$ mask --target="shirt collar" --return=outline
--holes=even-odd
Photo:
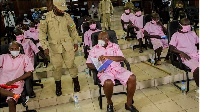
[[[56,17],[56,16],[53,11],[54,10],[50,11],[51,16],[52,18]]]

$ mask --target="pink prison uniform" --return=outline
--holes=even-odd
[[[40,51],[36,45],[30,40],[28,39],[24,39],[22,42],[22,43],[18,41],[17,42],[21,44],[23,47],[25,55],[27,55],[30,59],[31,57],[31,61],[34,66],[34,52],[36,54]]]
[[[139,16],[141,17],[134,16],[130,18],[130,20],[134,26],[138,27],[139,29],[139,31],[137,31],[135,30],[136,34],[137,33],[136,37],[137,35],[137,39],[143,38],[144,36],[143,31],[144,33],[143,26],[143,15]]]
[[[125,22],[129,22],[131,17],[132,17],[136,16],[132,13],[131,13],[128,15],[127,16],[124,12],[121,17],[121,21],[122,20]],[[127,29],[128,24],[124,24],[124,28]]]
[[[39,40],[39,32],[37,28],[35,31],[36,32],[32,32],[29,30],[25,31],[24,33],[24,37],[27,38],[33,38],[35,40]],[[37,47],[41,46],[40,42],[36,44],[37,46]]]
[[[91,37],[92,33],[94,33],[102,30],[97,29],[94,31],[93,31],[89,29],[89,30],[85,32],[84,37],[84,43],[85,47],[87,45],[90,47],[92,47],[92,42]]]
[[[194,45],[198,43],[199,43],[199,39],[195,32],[191,31],[187,32],[189,33],[180,33],[178,32],[174,33],[169,44],[175,47],[179,50],[185,53],[192,58],[189,60],[184,60],[186,59],[182,58],[183,63],[190,68],[193,73],[195,69],[199,67],[199,54],[196,46]]]
[[[14,59],[12,58],[11,54],[2,54],[4,55],[0,55],[0,84],[6,84],[6,83],[15,79],[25,74],[23,73],[25,72],[29,72],[34,70],[33,66],[29,57],[23,54],[19,54],[19,56]],[[20,86],[18,88],[10,89],[6,89],[16,94],[21,94],[23,90],[24,83],[23,79],[22,81],[19,81],[13,84],[18,85]],[[11,98],[13,97],[7,97],[7,100]]]
[[[102,73],[98,73],[98,76],[101,82],[101,85],[104,85],[104,83],[107,79],[111,79],[113,81],[114,85],[115,83],[114,79],[118,79],[123,85],[126,85],[127,82],[129,77],[131,77],[129,76],[134,74],[122,67],[121,66],[120,62],[117,62],[113,61],[109,67]],[[114,43],[108,42],[108,46],[105,48],[98,45],[98,44],[92,48],[87,59],[86,63],[92,63],[91,58],[91,57],[96,58],[97,58],[102,55],[105,56],[120,56],[124,57],[124,56],[118,45]]]
[[[151,23],[153,22],[149,22],[145,24],[147,25],[144,26],[144,30],[146,30],[147,31],[149,35],[158,35],[162,37],[166,36],[163,31],[162,27],[159,25]],[[164,48],[168,47],[168,39],[162,39],[150,38],[153,45],[153,49],[155,50],[159,48],[159,47],[163,47]]]

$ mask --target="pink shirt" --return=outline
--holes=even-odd
[[[147,25],[144,26],[144,30],[146,30],[147,31],[149,35],[158,35],[162,37],[166,36],[163,31],[162,26],[155,24],[151,23],[153,22],[149,22],[145,24]],[[153,40],[156,38],[151,38]]]
[[[85,32],[84,37],[84,43],[85,47],[87,45],[90,47],[92,47],[92,42],[91,37],[92,33],[94,33],[102,30],[97,29],[94,31],[93,31],[89,29],[89,30]]]
[[[98,44],[93,47],[89,53],[89,55],[87,59],[86,63],[92,63],[91,57],[93,58],[97,58],[102,55],[105,56],[120,56],[124,57],[124,56],[121,50],[120,49],[119,45],[118,45],[114,43],[108,42],[108,46],[105,48],[98,45]],[[110,66],[105,70],[108,70],[110,68],[118,67],[122,67],[121,66],[120,62],[117,62],[113,61]]]
[[[39,33],[37,29],[36,30],[35,32],[31,32],[30,30],[25,31],[24,33],[24,37],[27,38],[33,38],[35,40],[39,40]]]
[[[29,57],[23,54],[19,54],[19,56],[14,59],[12,58],[11,54],[2,54],[4,55],[0,55],[0,84],[6,84],[6,83],[15,79],[23,75],[25,71],[26,72],[30,72],[34,71],[34,70],[33,66]],[[23,86],[24,82],[25,81],[19,81],[14,84],[16,84],[22,86]]]
[[[122,20],[125,22],[129,22],[131,18],[135,16],[133,13],[131,13],[128,15],[127,16],[124,12],[121,17],[121,21]],[[124,28],[127,29],[128,24],[124,24]]]
[[[29,58],[34,58],[34,52],[36,54],[40,51],[36,45],[29,39],[24,39],[22,42],[22,43],[18,41],[17,42],[21,44],[23,46],[24,52]]]
[[[143,15],[139,16],[141,17],[134,16],[130,18],[130,22],[131,21],[133,25],[141,29],[144,27],[143,24]]]
[[[187,54],[194,54],[198,53],[197,46],[196,48],[195,44],[199,43],[199,38],[194,31],[190,31],[187,33],[181,33],[177,32],[172,35],[171,40],[169,44],[174,46],[175,47],[179,50],[182,51]]]

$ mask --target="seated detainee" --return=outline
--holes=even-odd
[[[39,54],[44,60],[45,65],[48,65],[47,59],[43,53],[41,52],[40,51],[38,47],[32,42],[33,41],[29,39],[25,39],[25,36],[24,36],[22,31],[20,29],[16,28],[15,30],[14,28],[14,32],[13,30],[15,37],[16,35],[16,41],[23,46],[24,52],[30,59],[31,57],[31,61],[34,66],[34,54],[40,53]]]
[[[189,19],[183,18],[180,22],[180,28],[176,33],[175,32],[171,38],[170,45],[170,50],[176,53],[180,54],[181,58],[182,58],[182,62],[191,69],[191,72],[193,72],[193,76],[197,86],[199,87],[199,53],[196,45],[200,44],[199,43],[199,38],[194,31],[191,31],[191,28]]]
[[[96,26],[96,22],[94,20],[90,20],[89,25],[90,29],[84,33],[84,46],[87,47],[87,45],[90,50],[92,47],[92,42],[91,37],[92,33],[94,33],[102,30],[97,29]]]
[[[135,11],[135,16],[131,17],[130,19],[131,23],[130,26],[134,28],[136,33],[137,33],[136,38],[137,36],[137,39],[139,42],[140,51],[138,52],[142,53],[143,52],[142,48],[142,44],[143,44],[142,40],[144,36],[143,31],[144,33],[143,26],[143,15],[141,15],[141,10],[138,8],[136,8]]]
[[[30,23],[29,26],[29,30],[28,30],[24,32],[24,36],[25,38],[29,38],[33,40],[33,41],[37,46],[38,47],[42,45],[39,43],[39,31],[35,28],[35,24],[34,23]]]
[[[18,95],[22,93],[24,85],[24,79],[25,79],[31,76],[31,72],[35,70],[34,69],[33,66],[29,57],[25,55],[20,53],[20,48],[18,43],[16,42],[12,42],[11,44],[10,42],[9,48],[10,54],[6,54],[0,55],[0,75],[0,84],[6,84],[7,86],[14,85],[12,84],[20,86],[18,88],[10,89],[6,89],[8,90],[14,93],[14,94],[18,94]],[[10,112],[16,112],[16,106],[17,98],[10,97],[8,94],[7,100],[6,100],[8,104]]]
[[[98,44],[93,47],[89,53],[89,56],[86,63],[89,69],[96,69],[92,62],[91,58],[97,58],[101,61],[103,61],[106,59],[108,59],[113,60],[113,61],[109,67],[104,71],[104,69],[98,73],[98,78],[100,79],[101,83],[101,85],[103,85],[104,92],[107,99],[107,112],[113,112],[113,103],[111,99],[113,92],[113,87],[115,83],[114,79],[118,79],[123,85],[127,85],[128,92],[127,95],[127,102],[125,105],[125,109],[129,110],[132,112],[137,112],[137,110],[132,104],[133,95],[134,95],[136,87],[136,78],[134,74],[122,67],[121,66],[120,62],[125,60],[124,56],[118,45],[109,41],[109,36],[107,32],[101,32],[99,35],[98,40]]]
[[[132,14],[129,8],[127,7],[123,8],[125,9],[125,11],[122,15],[121,18],[121,22],[123,26],[123,28],[126,32],[127,30],[127,37],[129,37],[129,35],[130,29],[129,31],[128,26],[130,22],[130,18],[134,16],[133,12]]]
[[[151,21],[147,23],[146,24],[144,27],[144,35],[150,38],[151,40],[152,45],[153,43],[153,48],[156,53],[158,57],[157,61],[157,65],[161,65],[161,61],[160,56],[163,49],[163,48],[167,48],[168,46],[168,39],[166,38],[167,30],[162,23],[161,24],[160,18],[158,13],[153,13],[152,16],[152,21]]]

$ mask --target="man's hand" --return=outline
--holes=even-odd
[[[137,27],[135,27],[136,31],[139,31],[139,28]]]
[[[158,35],[154,35],[154,38],[161,39],[161,36]]]
[[[49,56],[49,49],[45,49],[44,52],[45,56]]]
[[[106,69],[101,69],[103,70],[99,71],[99,73],[103,73],[105,70]]]
[[[192,59],[191,58],[191,57],[187,55],[187,54],[182,52],[180,55],[185,59],[188,60]]]
[[[10,86],[15,83],[14,81],[10,81],[5,84],[8,86]]]
[[[78,45],[76,44],[75,44],[74,45],[75,53],[78,49]]]
[[[106,60],[106,57],[102,55],[100,56],[99,56],[98,60],[101,61]]]

